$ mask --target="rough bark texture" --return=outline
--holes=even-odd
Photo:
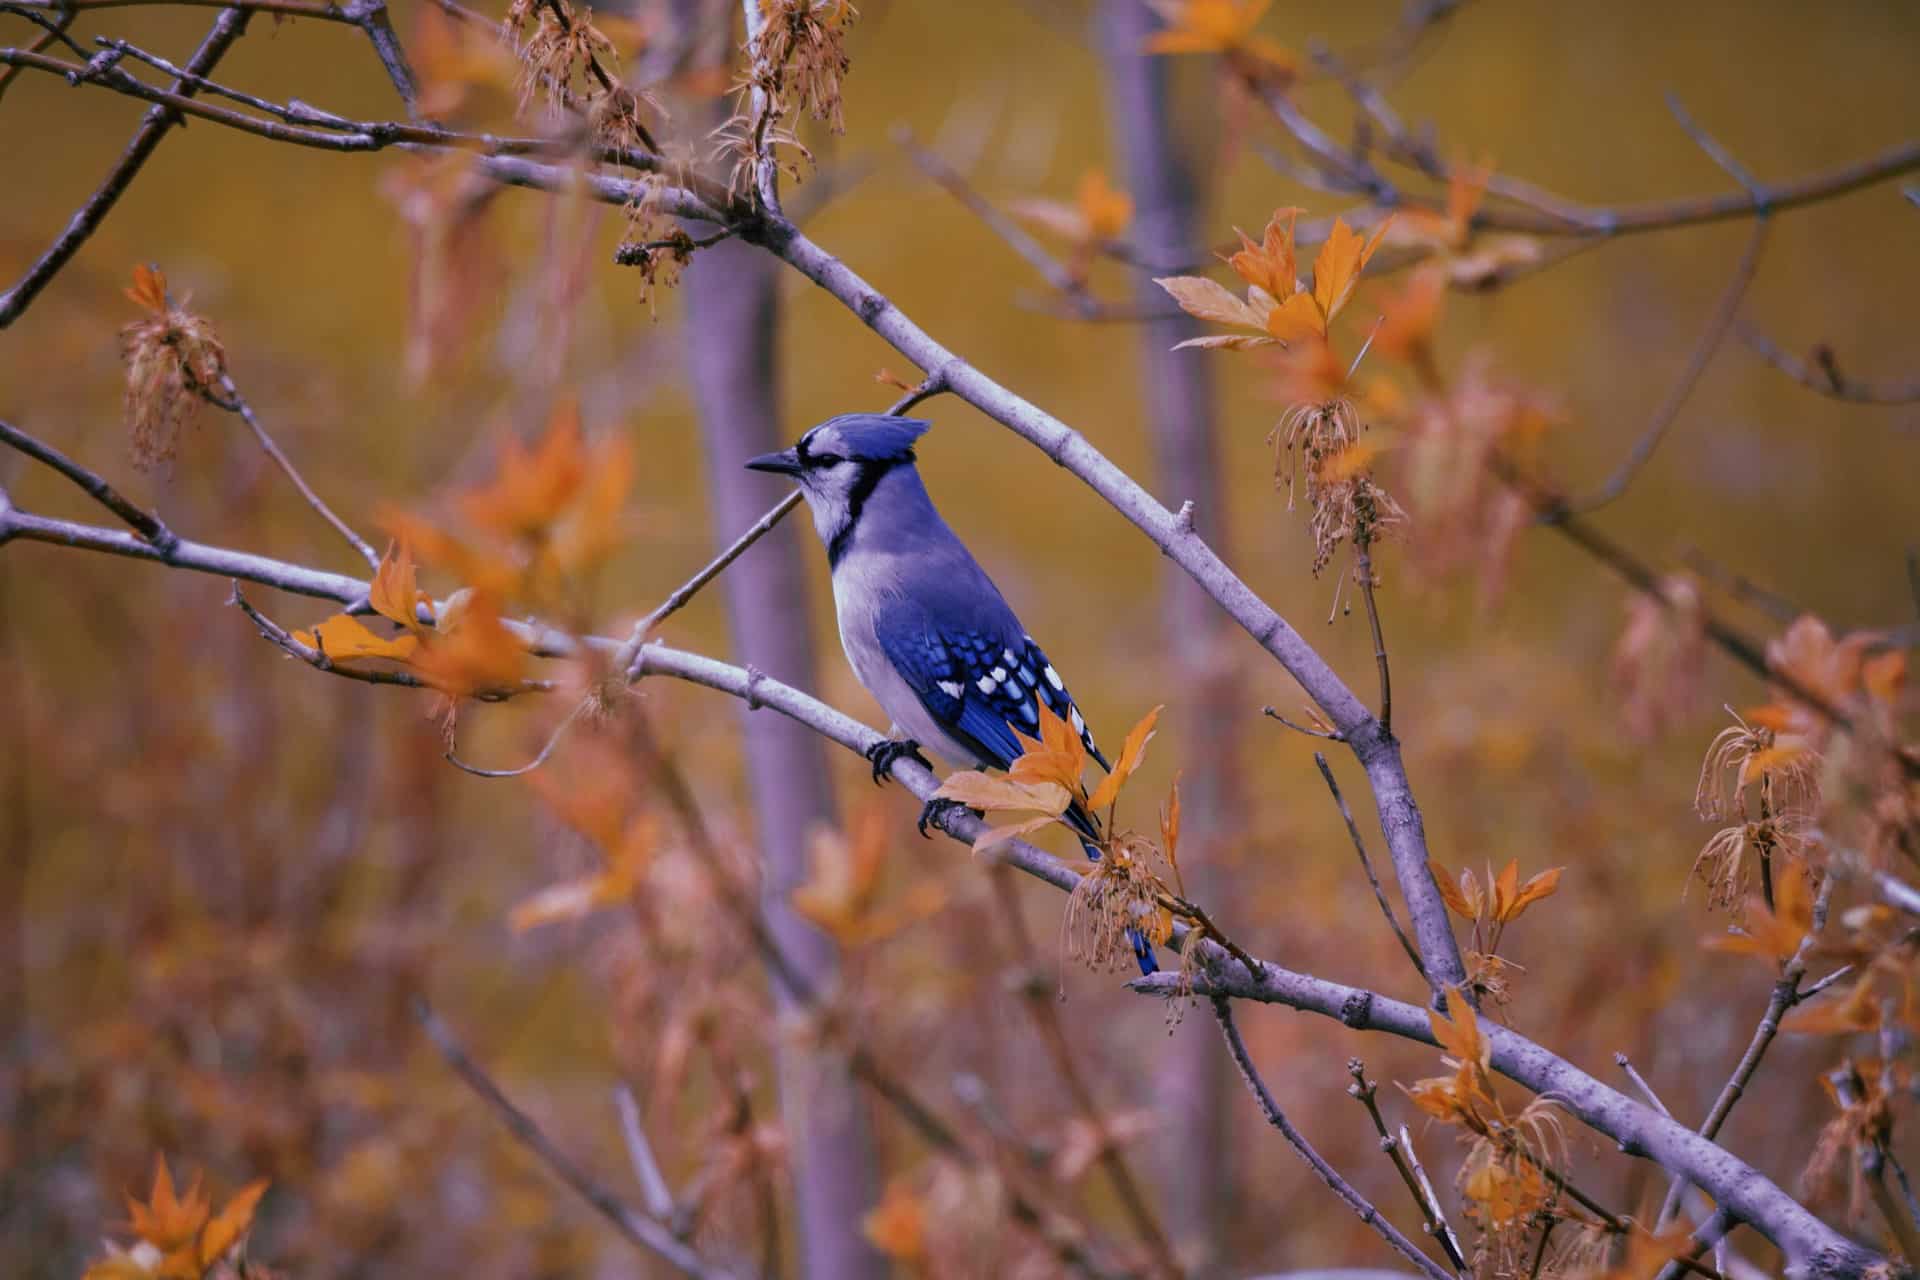
[[[1169,564],[1164,570],[1160,604],[1168,661],[1164,674],[1183,762],[1182,864],[1189,887],[1203,903],[1231,902],[1230,828],[1223,815],[1239,812],[1237,723],[1246,711],[1223,638],[1234,628],[1190,576]],[[1173,80],[1179,60],[1144,55],[1144,41],[1162,24],[1141,0],[1105,0],[1097,18],[1106,67],[1112,133],[1135,209],[1131,240],[1150,262],[1184,262],[1195,254],[1202,198],[1191,151],[1178,139]],[[1159,1057],[1154,1096],[1160,1121],[1153,1153],[1167,1224],[1181,1254],[1203,1273],[1212,1269],[1232,1206],[1233,1174],[1228,1126],[1229,1082],[1219,1039],[1203,1019],[1184,1019]],[[1211,363],[1170,349],[1203,330],[1141,272],[1138,299],[1157,314],[1140,328],[1143,399],[1161,496],[1170,507],[1193,502],[1195,527],[1227,558],[1225,489],[1221,483]]]
[[[723,244],[700,253],[684,275],[689,369],[701,413],[717,546],[725,546],[780,496],[782,485],[743,468],[744,459],[788,444],[777,407],[777,263],[747,245]],[[878,1198],[872,1144],[857,1087],[830,1062],[783,1043],[779,1065],[783,1114],[789,1137],[804,1276],[879,1280],[887,1269],[861,1233],[861,1220]],[[823,742],[800,723],[760,716],[742,734],[762,853],[763,914],[782,950],[821,988],[830,985],[838,961],[833,943],[790,910],[789,893],[807,877],[807,829],[834,816]],[[728,570],[723,578],[735,655],[740,662],[804,687],[815,686],[815,658],[807,600],[802,521],[791,521],[768,536]]]

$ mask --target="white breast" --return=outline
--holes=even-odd
[[[894,723],[893,733],[912,739],[957,767],[985,764],[938,725],[882,651],[874,627],[880,612],[899,599],[899,591],[891,585],[886,557],[858,550],[843,557],[832,576],[838,624],[843,647],[856,676]]]

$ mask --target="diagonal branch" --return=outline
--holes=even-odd
[[[942,377],[953,393],[1023,437],[1092,488],[1185,571],[1305,688],[1362,763],[1373,787],[1376,806],[1428,972],[1441,985],[1465,986],[1465,972],[1440,895],[1429,871],[1423,824],[1402,764],[1399,744],[1308,642],[1240,579],[1196,532],[1069,426],[978,370],[938,342],[881,293],[783,219],[771,218],[744,232],[832,294],[899,352],[928,372]]]
[[[1733,324],[1740,305],[1754,277],[1767,237],[1769,219],[1765,215],[1757,216],[1743,253],[1707,324],[1695,344],[1686,366],[1655,412],[1625,460],[1592,495],[1569,504],[1572,510],[1586,513],[1610,503],[1621,496],[1658,447],[1680,413]]]
[[[100,225],[172,127],[182,120],[178,111],[156,104],[146,115],[120,159],[86,203],[73,215],[64,231],[13,287],[0,296],[0,330],[12,325]],[[228,7],[219,15],[186,67],[194,75],[207,75],[245,31],[249,16],[244,10]],[[184,100],[191,97],[195,87],[176,79],[171,96]],[[43,56],[25,52],[7,60],[12,66],[33,65],[25,60]]]
[[[178,545],[179,540],[159,518],[128,500],[101,476],[71,459],[59,450],[0,420],[0,441],[59,472],[132,528],[164,558]]]
[[[289,459],[263,427],[253,409],[229,374],[223,372],[219,382],[225,397],[203,390],[205,398],[222,409],[238,414],[251,429],[262,449],[280,469],[308,504],[366,560],[370,567],[378,570],[381,556],[333,511],[307,483]]]
[[[1215,995],[1210,1002],[1232,1058],[1268,1123],[1277,1130],[1308,1166],[1368,1226],[1431,1280],[1455,1280],[1449,1273],[1433,1261],[1391,1223],[1334,1168],[1288,1120],[1257,1071],[1239,1031],[1227,999]]]
[[[452,1030],[423,999],[415,997],[413,1014],[446,1063],[477,1096],[496,1113],[509,1132],[570,1188],[612,1224],[628,1241],[655,1254],[682,1274],[700,1280],[729,1280],[738,1273],[711,1262],[675,1235],[667,1225],[636,1210],[610,1192],[569,1156],[526,1112],[516,1105],[466,1050]]]
[[[1417,950],[1403,929],[1391,904],[1375,872],[1354,818],[1323,753],[1315,751],[1314,758],[1347,829],[1359,860],[1378,904],[1391,928],[1422,980],[1431,982]],[[1443,994],[1436,988],[1436,998]]]

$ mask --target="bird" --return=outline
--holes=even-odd
[[[923,747],[955,766],[1007,769],[1023,750],[1016,732],[1039,737],[1038,699],[1074,729],[1092,759],[1111,772],[1061,674],[1022,624],[984,569],[939,514],[919,472],[914,445],[933,426],[928,420],[855,412],[836,416],[809,428],[792,447],[749,459],[747,469],[791,477],[798,484],[829,562],[840,638],[853,672],[893,722],[887,738],[866,753],[879,783],[898,759],[911,758],[930,768]],[[1065,813],[1091,859],[1099,859],[1097,819],[1076,802]],[[1152,945],[1137,929],[1129,932],[1142,973],[1157,971]],[[918,819],[921,832],[959,802],[937,798],[928,802]]]

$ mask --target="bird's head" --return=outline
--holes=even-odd
[[[888,473],[914,464],[914,442],[931,427],[928,421],[875,414],[846,414],[824,421],[806,432],[792,448],[752,458],[745,465],[750,469],[794,477],[811,509],[818,532],[835,562],[848,544],[869,500]]]

